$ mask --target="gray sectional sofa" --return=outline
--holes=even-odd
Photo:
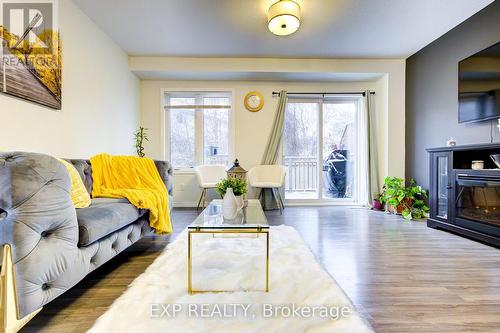
[[[94,198],[90,207],[82,209],[75,209],[70,198],[70,180],[65,166],[53,157],[35,153],[14,152],[0,154],[0,251],[3,244],[11,244],[12,248],[19,312],[19,317],[24,317],[60,295],[80,281],[88,274],[140,239],[145,234],[151,232],[147,217],[148,212],[134,207],[125,199],[116,199]],[[67,160],[76,166],[90,194],[92,189],[92,175],[90,162],[86,160]],[[158,170],[168,190],[172,204],[172,168],[168,162],[155,161]]]

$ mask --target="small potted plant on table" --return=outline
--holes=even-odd
[[[247,192],[247,184],[245,180],[243,179],[238,178],[234,177],[231,177],[227,179],[223,179],[218,183],[216,185],[216,192],[222,197],[225,195],[228,188],[232,188],[233,192],[236,197],[240,197],[244,196]]]

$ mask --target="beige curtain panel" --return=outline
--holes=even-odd
[[[375,107],[374,95],[371,94],[370,90],[365,91],[366,101],[367,123],[368,134],[367,136],[368,144],[368,184],[369,204],[371,205],[374,198],[376,198],[379,193],[380,189],[379,178],[379,169],[378,167],[379,163],[378,159],[377,140],[376,128]]]
[[[261,163],[263,165],[272,165],[278,163],[284,128],[285,113],[287,100],[287,91],[282,90],[279,95],[279,99],[276,111],[272,128]],[[266,189],[263,193],[262,198],[262,202],[264,210],[279,209],[276,203],[273,199],[272,193],[270,189]],[[257,196],[261,193],[258,191]]]
[[[287,95],[287,91],[280,91],[279,99],[272,128],[261,163],[263,165],[270,165],[278,163],[279,157],[280,147],[282,139],[284,127],[285,111],[286,107]]]

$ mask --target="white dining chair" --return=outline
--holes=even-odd
[[[248,176],[249,186],[260,189],[259,199],[262,194],[262,189],[270,188],[272,192],[275,199],[277,203],[281,214],[284,207],[284,203],[280,191],[280,189],[284,186],[286,170],[284,166],[280,165],[259,165],[250,169],[247,176]]]
[[[217,183],[226,178],[226,167],[223,165],[202,165],[195,167],[195,168],[200,188],[201,186],[202,191],[197,207],[197,211],[200,207],[201,204],[203,208],[206,206],[206,195],[208,189],[215,189]]]

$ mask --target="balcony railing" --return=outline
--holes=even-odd
[[[318,157],[288,156],[283,159],[286,168],[285,191],[289,193],[296,192],[317,192],[318,188]],[[226,165],[228,162],[228,155],[214,155],[216,156],[211,156],[205,159],[205,164],[219,164]]]
[[[228,157],[230,156],[226,155],[213,155],[211,156],[206,156],[205,159],[205,164],[216,165],[228,165],[229,162]]]
[[[318,189],[318,157],[288,156],[283,158],[286,169],[285,190],[287,192],[316,192]]]

